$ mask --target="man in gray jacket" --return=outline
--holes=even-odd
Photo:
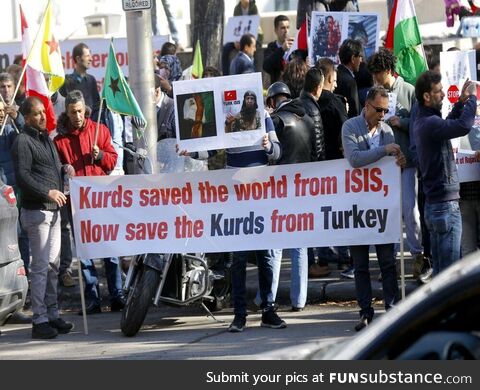
[[[395,76],[395,67],[397,59],[390,50],[382,48],[369,59],[368,70],[373,76],[375,83],[382,86],[389,92],[391,100],[395,102],[395,110],[386,122],[392,127],[396,143],[400,146],[402,152],[406,158],[406,164],[402,172],[402,208],[408,246],[413,257],[413,272],[415,280],[420,277],[424,261],[421,240],[420,216],[417,203],[417,191],[418,185],[416,177],[416,167],[410,149],[410,138],[409,134],[410,112],[415,100],[415,88],[410,84],[406,83],[401,76]]]
[[[391,155],[395,156],[398,165],[402,167],[405,163],[405,157],[401,151],[400,146],[394,143],[394,137],[392,129],[383,120],[384,116],[388,111],[388,92],[382,87],[373,87],[367,94],[365,106],[360,115],[346,121],[342,128],[342,142],[345,154],[351,166],[355,168],[366,166],[377,161],[386,156]],[[357,299],[360,309],[360,320],[355,327],[358,332],[372,322],[374,311],[371,305],[372,297],[369,268],[369,243],[350,247],[355,269],[355,284]],[[389,309],[398,300],[398,286],[394,254],[394,243],[389,244],[379,244],[375,246],[382,277],[385,308]]]

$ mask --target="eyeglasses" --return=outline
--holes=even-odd
[[[368,103],[377,113],[381,113],[383,112],[384,114],[388,114],[389,110],[388,108],[386,109],[385,109],[381,107],[376,107],[369,103]]]

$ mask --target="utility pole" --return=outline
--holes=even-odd
[[[134,131],[134,143],[137,148],[145,148],[153,168],[153,173],[156,173],[157,151],[157,130],[156,115],[154,99],[154,79],[152,37],[151,20],[150,1],[143,1],[142,4],[148,3],[149,9],[131,10],[131,4],[137,4],[128,0],[123,0],[123,8],[126,12],[126,22],[128,49],[129,73],[129,84],[148,123],[143,139],[138,139]]]

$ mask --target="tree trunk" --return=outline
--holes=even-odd
[[[191,0],[193,3],[193,13],[191,13],[192,29],[192,46],[195,50],[195,44],[199,39],[204,66],[213,66],[220,69],[220,58],[223,45],[224,13],[224,0]]]

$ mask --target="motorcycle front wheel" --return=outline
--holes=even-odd
[[[124,335],[131,338],[137,334],[143,323],[159,283],[160,279],[160,273],[156,270],[147,266],[143,266],[139,271],[131,288],[127,297],[126,305],[122,312],[121,323],[121,330]]]

